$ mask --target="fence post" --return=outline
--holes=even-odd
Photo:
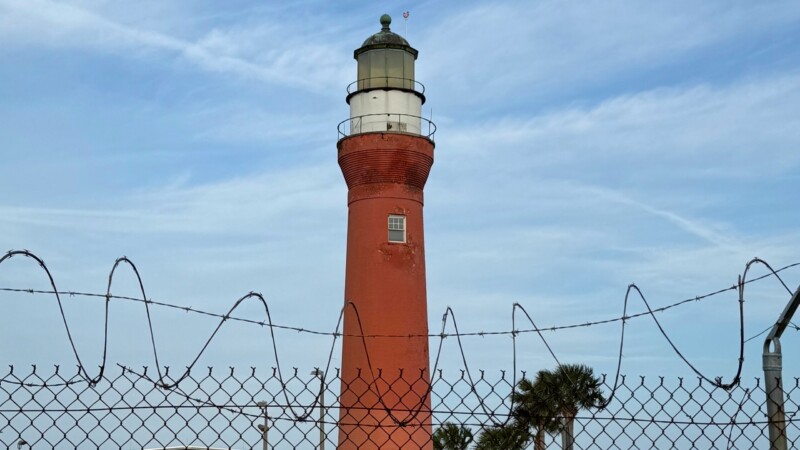
[[[776,351],[769,351],[770,343],[769,339],[765,344],[762,359],[765,383],[768,425],[768,431],[770,442],[770,450],[788,450],[787,446],[787,442],[784,407],[784,395],[782,385],[782,358],[779,340],[775,339],[773,343]]]
[[[800,304],[800,285],[792,297],[765,340],[762,357],[762,365],[764,373],[770,446],[770,450],[788,450],[787,441],[784,405],[784,394],[782,384],[782,358],[780,340],[781,335],[791,321],[792,317]]]

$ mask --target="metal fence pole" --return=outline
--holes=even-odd
[[[325,446],[325,432],[324,427],[325,405],[324,395],[325,393],[325,373],[318,368],[315,368],[310,374],[320,379],[320,389],[318,397],[320,410],[319,417],[319,450],[324,450]]]
[[[269,421],[268,410],[268,402],[264,401],[257,402],[257,406],[261,408],[263,412],[264,418],[264,423],[258,425],[258,429],[262,432],[262,444],[263,450],[268,450],[268,432],[269,426],[268,419]]]
[[[769,435],[770,443],[770,450],[788,450],[784,405],[784,395],[782,383],[782,358],[780,340],[781,335],[791,321],[792,317],[800,305],[800,286],[799,286],[765,340],[762,357],[762,362],[765,379],[765,384]]]
[[[769,351],[770,342],[765,343],[765,347],[763,355],[763,368],[765,380],[766,403],[767,409],[769,440],[770,438],[770,450],[788,450],[787,443],[784,404],[784,395],[782,383],[782,357],[780,349],[780,342],[774,341],[775,347],[775,351]]]

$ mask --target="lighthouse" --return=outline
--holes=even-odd
[[[431,449],[430,383],[423,214],[423,189],[433,163],[435,125],[422,117],[421,108],[425,101],[424,88],[415,79],[415,64],[418,53],[403,37],[391,31],[391,17],[384,15],[380,18],[381,30],[368,38],[354,53],[358,68],[357,80],[348,87],[346,100],[350,108],[350,118],[339,124],[338,160],[348,188],[348,212],[344,328],[340,397],[339,450],[360,449]]]

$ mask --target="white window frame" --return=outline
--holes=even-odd
[[[405,215],[393,214],[388,215],[388,242],[393,243],[406,243],[407,239],[407,221]],[[392,231],[402,231],[402,240],[392,239]]]

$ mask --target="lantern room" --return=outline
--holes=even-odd
[[[412,48],[404,38],[390,30],[391,18],[387,15],[382,15],[381,20],[382,30],[366,39],[361,48],[355,50],[354,56],[358,63],[358,90],[387,87],[414,90],[414,65],[419,51]]]
[[[391,17],[385,14],[380,18],[381,30],[365,40],[362,46],[354,51],[354,57],[358,62],[357,79],[348,86],[346,99],[350,107],[350,118],[340,124],[339,130],[341,138],[356,134],[371,132],[392,132],[422,135],[432,139],[434,125],[421,117],[422,105],[425,101],[424,86],[415,80],[415,63],[418,53],[405,38],[391,31]]]

